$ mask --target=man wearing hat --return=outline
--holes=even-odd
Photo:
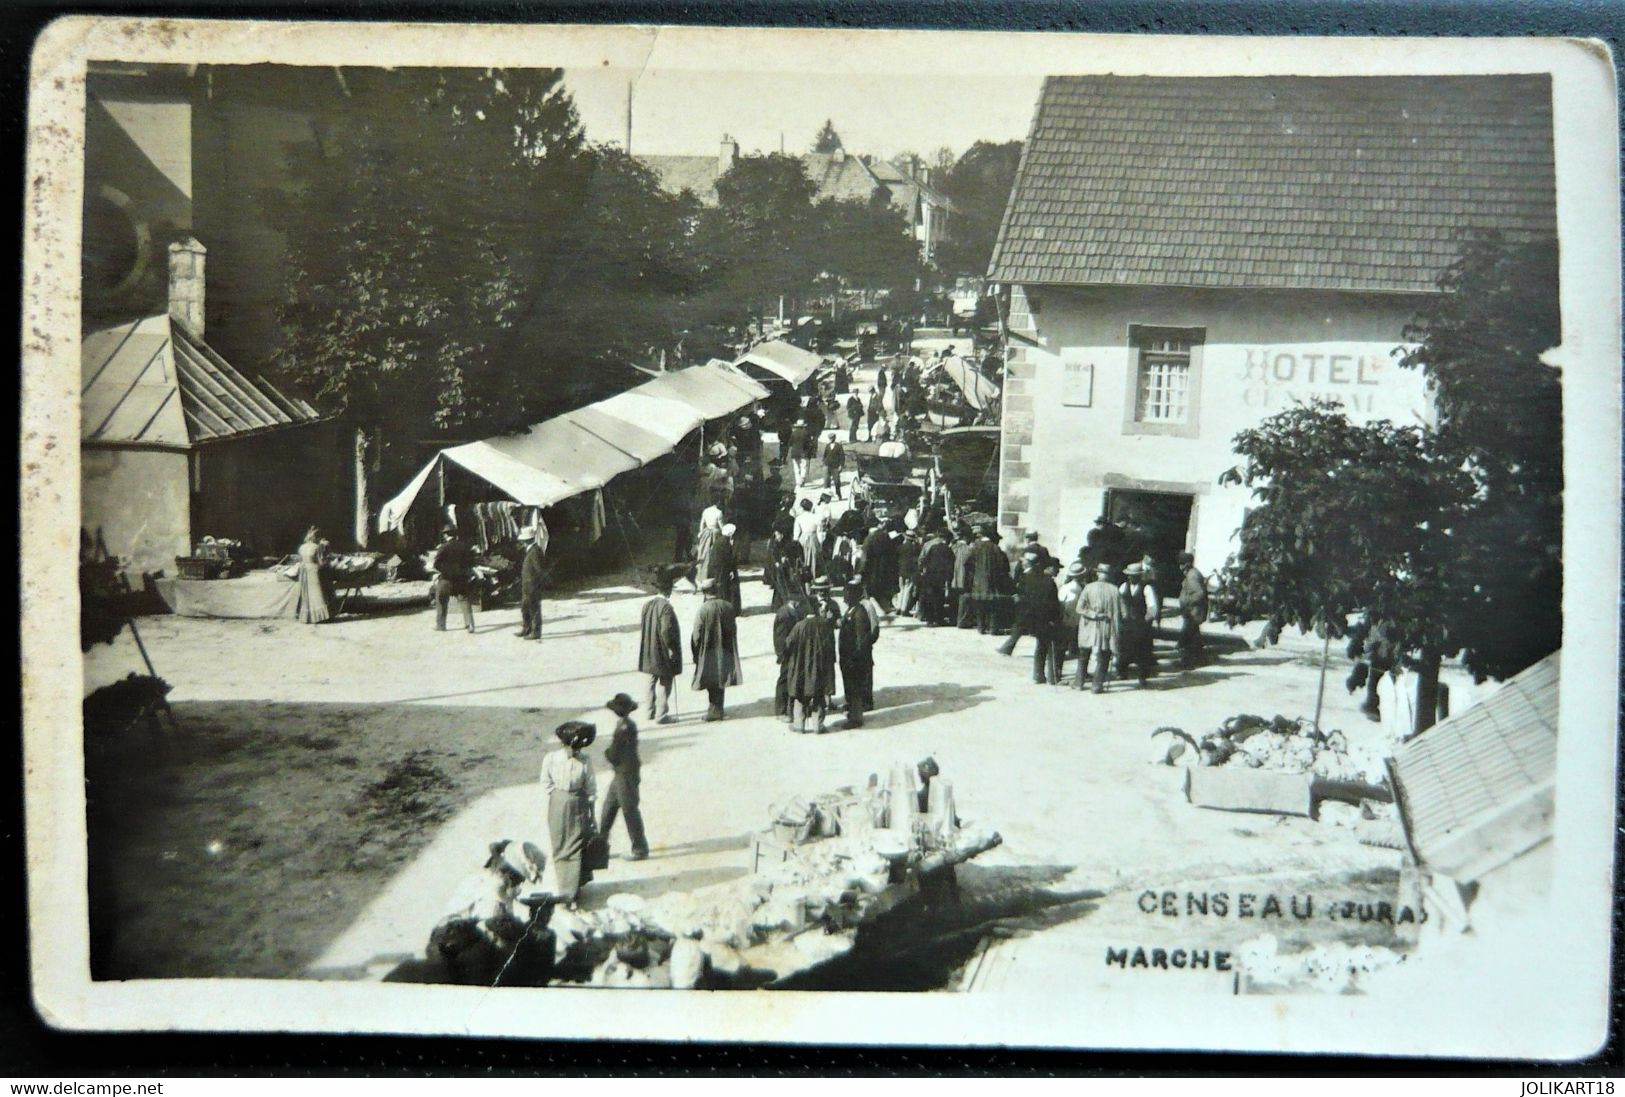
[[[975,627],[974,601],[970,589],[970,569],[969,560],[974,538],[968,527],[962,523],[956,528],[950,547],[954,557],[954,562],[949,591],[949,611],[956,614],[955,623],[957,628],[966,629]]]
[[[545,555],[548,542],[547,528],[538,517],[537,525],[527,545],[520,567],[522,630],[516,635],[525,640],[540,640],[542,624],[541,602]]]
[[[808,432],[806,418],[797,416],[790,433],[790,456],[794,473],[794,485],[799,489],[808,479]]]
[[[1040,534],[1036,531],[1028,531],[1025,535],[1024,551],[1029,549],[1037,551],[1041,571],[1045,568],[1056,558],[1040,542]]]
[[[472,549],[458,534],[454,526],[446,525],[442,531],[442,540],[435,552],[430,568],[437,574],[431,591],[436,607],[436,631],[445,631],[450,598],[455,597],[461,602],[466,631],[471,633],[475,632],[472,599],[474,555]]]
[[[738,656],[735,607],[720,596],[718,580],[714,577],[705,579],[700,586],[704,600],[696,615],[691,631],[690,647],[694,665],[692,689],[708,693],[708,709],[704,720],[717,721],[724,718],[725,688],[742,683]]]
[[[832,489],[836,498],[840,499],[841,475],[845,461],[845,452],[838,437],[832,437],[825,447],[823,455],[823,463],[825,467],[825,486]]]
[[[840,620],[838,653],[846,710],[846,727],[857,728],[862,726],[864,712],[874,708],[873,687],[873,649],[875,629],[868,610],[863,605],[864,588],[856,582],[847,584],[842,594],[847,607]]]
[[[1090,662],[1094,663],[1092,693],[1103,693],[1113,654],[1120,650],[1120,634],[1123,616],[1122,600],[1117,586],[1111,582],[1113,565],[1103,562],[1096,565],[1096,578],[1084,587],[1078,605],[1079,624],[1078,639],[1080,657],[1076,688],[1082,690]]]
[[[1123,618],[1120,634],[1119,667],[1121,676],[1126,677],[1131,666],[1135,668],[1140,686],[1145,686],[1148,676],[1154,673],[1154,623],[1157,611],[1154,592],[1146,581],[1145,570],[1143,563],[1135,562],[1124,567],[1124,581],[1119,588],[1123,606]]]
[[[676,567],[660,568],[654,577],[655,595],[643,605],[638,671],[649,676],[648,695],[648,718],[660,724],[674,723],[675,719],[668,711],[673,680],[682,669],[680,626],[669,600],[677,576],[683,569]]]
[[[810,586],[813,602],[805,604],[806,613],[797,619],[786,635],[783,663],[783,675],[788,706],[788,721],[795,732],[806,733],[809,715],[816,721],[810,731],[821,733],[824,729],[829,697],[835,690],[836,644],[832,629],[834,609],[829,602],[830,583],[819,577]]]
[[[1181,628],[1178,643],[1184,663],[1189,667],[1200,659],[1203,647],[1200,625],[1207,621],[1209,610],[1207,584],[1206,578],[1195,566],[1193,553],[1181,552],[1178,558],[1182,579],[1179,597]]]
[[[626,828],[633,848],[626,860],[639,861],[647,859],[649,851],[639,804],[639,789],[641,764],[638,749],[638,728],[629,716],[636,708],[636,702],[626,693],[617,693],[606,705],[617,717],[610,745],[605,752],[605,760],[612,766],[613,778],[603,804],[599,832],[607,842],[619,812],[624,811]]]
[[[789,662],[789,637],[798,622],[816,612],[812,602],[798,589],[793,588],[786,591],[775,611],[772,629],[774,653],[779,668],[775,689],[775,715],[793,724],[793,700],[788,688]],[[827,582],[823,585],[827,591]]]
[[[1009,657],[1022,636],[1029,634],[1035,637],[1033,673],[1035,683],[1057,682],[1059,678],[1058,660],[1054,658],[1054,639],[1060,612],[1057,589],[1041,555],[1041,548],[1031,543],[1023,551],[1015,583],[1016,611],[1009,639],[997,650]]]
[[[998,597],[1003,594],[1009,577],[1009,561],[994,539],[991,526],[983,525],[978,528],[978,536],[967,554],[966,567],[970,598],[978,632],[984,636],[995,631],[995,616]]]
[[[921,620],[928,626],[935,627],[948,624],[948,589],[954,569],[954,554],[943,529],[928,526],[928,536],[921,548],[917,564],[918,590]]]
[[[1074,560],[1066,569],[1060,583],[1059,600],[1061,614],[1057,658],[1057,665],[1063,668],[1066,660],[1078,652],[1079,618],[1079,603],[1091,573],[1082,561]],[[1086,659],[1087,655],[1080,655],[1080,659]]]

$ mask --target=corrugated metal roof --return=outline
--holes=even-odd
[[[1460,880],[1471,880],[1520,854],[1551,835],[1556,762],[1560,653],[1554,653],[1504,683],[1492,697],[1397,747],[1392,760],[1399,801],[1411,845],[1421,862]]]
[[[988,274],[1007,283],[1432,291],[1436,276],[1458,255],[1457,231],[1474,227],[1495,228],[1515,239],[1555,235],[1555,188],[1550,79],[1542,75],[1349,78],[1192,78],[1069,76],[1045,80]]]
[[[86,334],[82,341],[82,442],[180,447],[317,421],[322,417],[307,401],[287,395],[262,377],[246,374],[233,367],[178,321],[161,314]]]

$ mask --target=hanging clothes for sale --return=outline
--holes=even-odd
[[[589,523],[589,543],[594,542],[601,538],[606,525],[605,508],[602,488],[593,492]]]

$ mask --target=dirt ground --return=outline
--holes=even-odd
[[[97,978],[182,976],[377,977],[422,948],[443,896],[482,861],[486,841],[531,833],[543,809],[535,778],[557,722],[592,709],[607,733],[605,701],[618,690],[642,696],[636,661],[638,612],[646,595],[625,573],[557,592],[544,603],[544,641],[518,641],[516,606],[480,613],[477,634],[434,632],[428,607],[403,601],[312,628],[293,622],[144,618],[139,624],[184,732],[155,740],[139,729],[86,742],[90,804],[93,962]],[[1191,806],[1182,793],[1183,770],[1150,764],[1150,731],[1166,724],[1201,732],[1240,712],[1304,717],[1314,712],[1320,645],[1298,639],[1262,652],[1220,629],[1209,629],[1214,659],[1195,671],[1168,670],[1143,690],[1121,683],[1100,697],[1031,682],[1030,640],[1008,659],[974,631],[925,628],[904,617],[887,626],[876,650],[876,710],[861,730],[798,737],[771,716],[774,673],[767,588],[746,572],[740,633],[745,685],[729,691],[726,722],[701,723],[704,696],[680,686],[681,721],[642,729],[644,811],[655,855],[636,867],[619,860],[585,895],[590,904],[616,891],[656,894],[744,874],[749,834],[768,824],[770,804],[860,781],[894,762],[933,755],[954,783],[961,815],[1001,831],[1005,843],[962,871],[968,921],[947,930],[956,964],[990,928],[1042,938],[1072,924],[1105,935],[1144,928],[1143,893],[1239,879],[1314,880],[1316,888],[1367,898],[1392,893],[1400,855],[1359,843],[1349,831],[1301,818],[1216,813]],[[86,655],[86,692],[141,667],[129,635]],[[1340,686],[1346,666],[1334,651],[1323,725],[1377,735]],[[948,972],[898,972],[892,986],[940,985]],[[1384,932],[1355,925],[1326,929],[1332,936],[1380,941]],[[673,598],[685,633],[700,599],[681,591]],[[1164,668],[1174,665],[1171,632],[1157,643]]]

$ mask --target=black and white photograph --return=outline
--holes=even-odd
[[[1563,1057],[1595,1051],[1607,1021],[1618,670],[1619,220],[1612,63],[1582,42],[1221,39],[721,28],[316,26],[77,18],[55,24],[34,52],[23,362],[24,723],[35,1002],[63,1029],[215,1029]]]

